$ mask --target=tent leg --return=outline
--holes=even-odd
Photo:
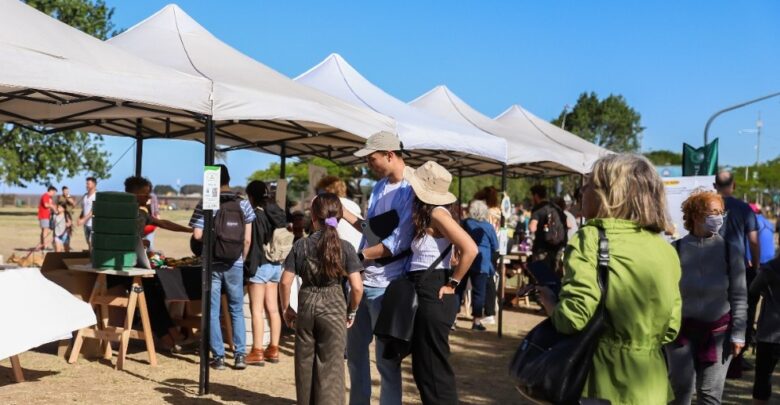
[[[463,179],[462,174],[462,169],[458,169],[458,196],[457,194],[458,199],[458,203],[461,205],[463,204],[462,197],[462,183]]]
[[[136,132],[135,136],[136,140],[136,146],[135,169],[135,176],[142,176],[142,168],[143,146],[144,141],[142,131],[142,119],[138,118],[140,119],[136,119]]]
[[[284,143],[281,143],[280,164],[280,179],[286,178],[286,143],[282,142]]]
[[[200,353],[199,395],[209,394],[209,359],[210,311],[211,307],[210,303],[212,262],[212,247],[214,239],[213,211],[207,209],[204,213],[203,252],[203,266],[201,276],[202,287],[201,306],[201,330]],[[215,145],[214,124],[211,116],[206,117],[205,134],[205,165],[210,166],[214,164],[215,150]]]
[[[506,267],[503,256],[500,256],[499,261],[500,271],[500,275],[498,288],[499,292],[498,297],[499,302],[498,317],[498,326],[497,333],[499,338],[502,338],[503,332],[503,312],[505,292],[505,287]],[[507,190],[507,166],[502,164],[501,179],[501,187],[504,194]],[[502,212],[501,225],[504,228],[506,220]]]

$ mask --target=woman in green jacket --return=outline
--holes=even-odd
[[[565,253],[565,277],[558,301],[547,288],[540,288],[541,301],[557,330],[562,333],[574,333],[583,329],[595,312],[601,296],[597,281],[598,227],[603,228],[609,241],[610,258],[606,304],[608,327],[599,342],[593,358],[593,365],[581,397],[607,400],[614,404],[666,404],[672,397],[662,350],[662,346],[676,338],[681,322],[681,298],[678,284],[681,276],[680,264],[674,248],[659,235],[668,228],[663,184],[651,163],[644,157],[627,154],[616,154],[601,158],[594,165],[593,172],[586,180],[583,191],[583,215],[590,219],[568,244]]]

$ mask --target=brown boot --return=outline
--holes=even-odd
[[[258,349],[253,347],[251,351],[247,356],[245,360],[247,364],[254,365],[264,365],[264,353],[262,349]]]
[[[265,358],[268,362],[273,363],[278,363],[279,361],[279,347],[277,346],[269,345],[266,349],[264,353]]]

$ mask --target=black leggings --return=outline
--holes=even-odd
[[[771,383],[772,375],[780,357],[780,344],[763,342],[757,342],[756,347],[756,352],[755,373],[753,389],[753,398],[759,400],[769,400],[772,390]]]

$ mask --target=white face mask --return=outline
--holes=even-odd
[[[724,222],[723,215],[710,215],[705,218],[704,228],[708,231],[714,234],[718,233]]]

